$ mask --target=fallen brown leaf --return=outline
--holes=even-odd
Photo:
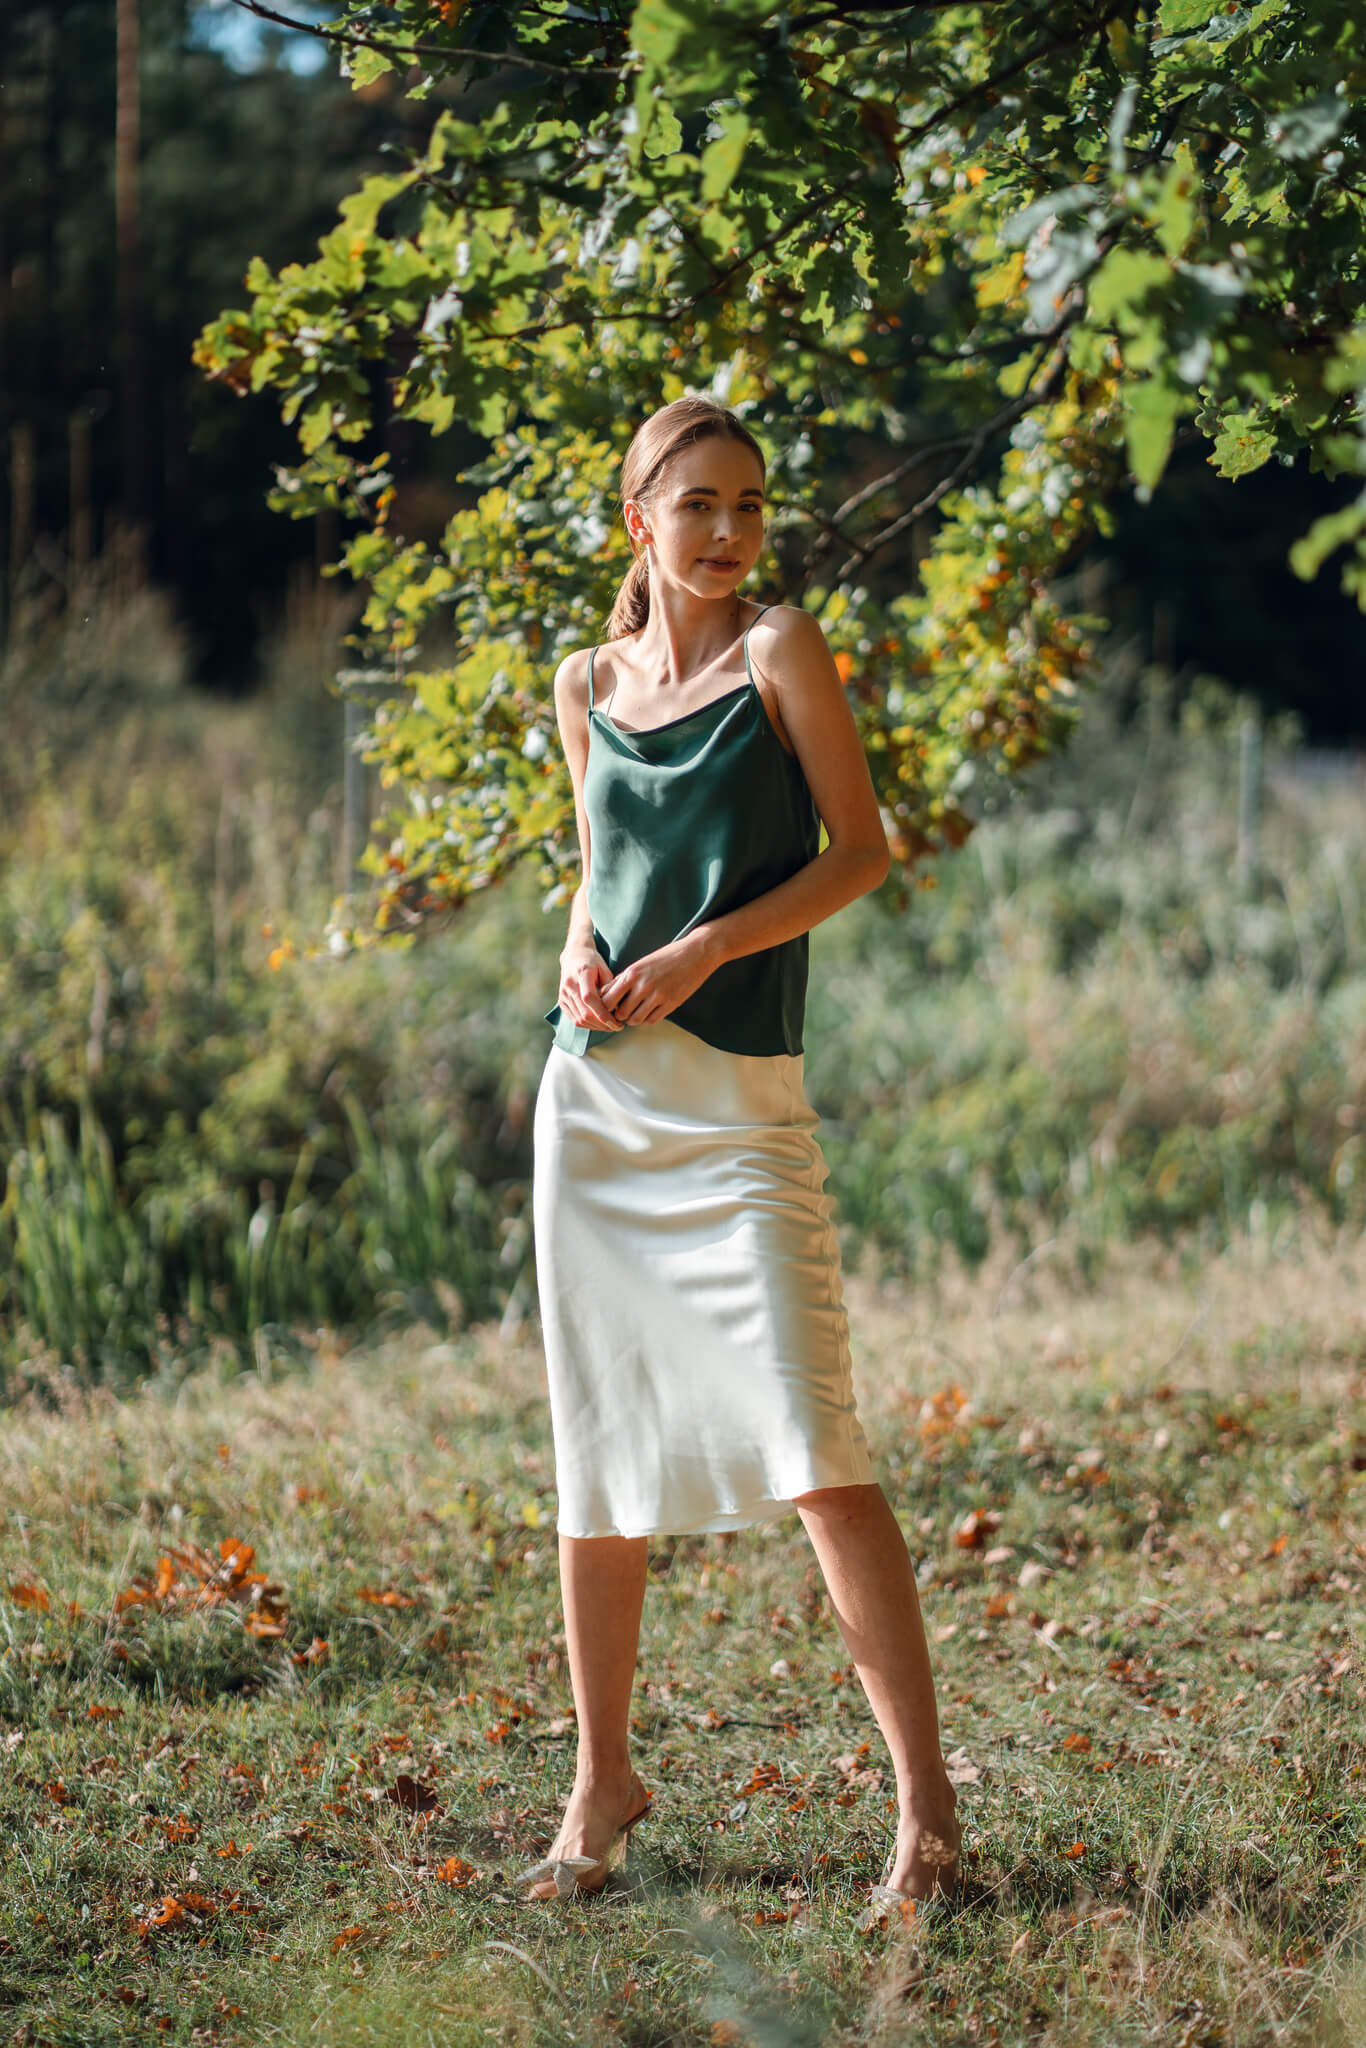
[[[388,1788],[385,1796],[408,1811],[418,1813],[429,1813],[436,1809],[439,1803],[436,1794],[409,1774],[400,1772],[392,1786]]]
[[[988,1537],[994,1535],[1001,1526],[1001,1515],[994,1511],[973,1508],[964,1518],[954,1532],[954,1540],[958,1547],[966,1549],[977,1549],[982,1547]]]
[[[145,1936],[153,1932],[179,1927],[187,1918],[195,1925],[200,1918],[214,1914],[217,1910],[215,1903],[202,1892],[188,1890],[179,1895],[171,1894],[164,1895],[159,1906],[152,1909],[144,1916],[132,1915],[136,1931]]]
[[[168,1546],[150,1573],[137,1575],[114,1599],[113,1613],[116,1618],[131,1608],[148,1605],[160,1611],[178,1607],[193,1609],[231,1605],[244,1608],[243,1628],[253,1636],[275,1638],[284,1634],[287,1614],[282,1587],[269,1583],[266,1574],[251,1569],[255,1556],[254,1547],[230,1537],[220,1540],[217,1555],[195,1543]]]
[[[969,1398],[960,1386],[954,1384],[937,1390],[922,1401],[919,1414],[919,1431],[926,1448],[933,1448],[939,1439],[954,1429],[966,1427],[971,1405]]]

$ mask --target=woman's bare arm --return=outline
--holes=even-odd
[[[666,1016],[723,963],[801,935],[880,883],[889,871],[890,856],[862,744],[829,647],[816,617],[793,607],[776,607],[760,671],[777,697],[781,719],[807,780],[830,842],[809,864],[772,889],[634,963],[606,983],[602,998],[624,1023],[642,1023]]]
[[[581,881],[572,899],[566,940],[560,956],[559,1004],[573,1022],[604,1030],[621,1029],[621,1023],[603,1005],[600,992],[611,973],[596,946],[587,898],[591,852],[589,828],[582,798],[588,750],[588,707],[587,654],[581,649],[563,659],[554,677],[554,698],[558,728],[572,784],[580,852]]]
[[[890,867],[890,855],[862,743],[830,649],[816,617],[795,607],[778,607],[762,656],[751,646],[752,658],[776,695],[783,724],[804,773],[829,842],[816,859],[778,886],[704,927],[721,960],[734,959],[802,934],[884,880]]]

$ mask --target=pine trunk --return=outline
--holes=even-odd
[[[117,50],[115,186],[117,279],[117,304],[122,503],[124,517],[133,527],[140,527],[145,511],[145,379],[139,210],[139,29],[138,0],[116,0]]]

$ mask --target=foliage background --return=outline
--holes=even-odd
[[[140,0],[140,275],[121,277],[114,225],[115,9],[79,0],[17,0],[5,15],[6,110],[0,228],[8,288],[0,302],[0,431],[11,482],[0,503],[0,549],[32,598],[64,606],[74,533],[70,441],[73,421],[89,420],[91,478],[84,500],[96,547],[117,522],[141,526],[147,563],[186,631],[190,678],[249,694],[283,610],[291,566],[332,560],[340,543],[336,521],[289,523],[270,513],[263,495],[274,463],[289,463],[295,441],[266,402],[243,403],[196,373],[189,354],[195,331],[240,292],[249,258],[306,261],[357,179],[391,166],[385,148],[419,148],[443,109],[473,118],[508,81],[494,66],[438,76],[421,99],[392,71],[354,88],[316,48],[310,39],[255,26],[239,7]],[[1342,683],[1366,661],[1366,627],[1329,574],[1306,588],[1283,568],[1290,540],[1350,493],[1296,466],[1273,465],[1232,491],[1218,484],[1198,450],[1180,451],[1152,507],[1121,506],[1116,534],[1093,550],[1109,566],[1105,602],[1171,667],[1219,673],[1274,708],[1295,707],[1312,739],[1337,743],[1362,730],[1361,696]],[[385,381],[375,380],[373,452],[388,452],[403,532],[437,545],[451,515],[476,495],[457,475],[488,446],[458,422],[440,439],[390,411]],[[114,309],[125,287],[139,301],[148,389],[141,503],[130,507],[121,451],[123,396]],[[33,432],[33,497],[22,532],[17,532],[13,466],[15,429]],[[499,10],[473,9],[459,34],[501,34]],[[904,578],[924,550],[926,534],[913,532],[890,566]]]
[[[959,790],[978,767],[1022,774],[1068,738],[1094,620],[1059,608],[1051,585],[1112,519],[1126,488],[1149,502],[1177,446],[1201,439],[1227,479],[1300,456],[1332,479],[1363,477],[1363,29],[1344,2],[1223,9],[1210,0],[1090,7],[901,8],[868,23],[834,4],[805,11],[740,6],[710,24],[674,0],[642,0],[631,14],[405,7],[385,35],[361,7],[333,30],[358,84],[396,72],[420,102],[442,81],[486,79],[490,99],[477,123],[445,111],[404,165],[354,191],[314,262],[249,269],[250,304],[226,311],[198,337],[196,362],[235,391],[272,391],[301,446],[273,501],[298,517],[337,511],[355,524],[342,561],[368,588],[357,680],[374,693],[368,752],[396,794],[371,855],[381,931],[411,930],[527,861],[563,891],[575,864],[567,776],[555,748],[547,678],[558,656],[593,636],[627,555],[604,515],[626,438],[643,414],[686,389],[708,389],[738,409],[770,445],[771,548],[759,584],[821,616],[857,707],[894,854],[908,873],[971,833]],[[402,531],[385,453],[355,453],[375,430],[374,376],[390,385],[395,414],[441,435],[460,420],[493,445],[462,477],[482,492],[433,546]],[[1306,580],[1334,558],[1342,588],[1366,611],[1366,487],[1296,540],[1290,564]],[[892,562],[920,527],[916,585]],[[554,111],[526,88],[539,75],[557,82]],[[348,920],[333,933],[351,945],[374,937]]]

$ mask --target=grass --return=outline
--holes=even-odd
[[[657,1803],[606,1895],[558,1909],[518,1901],[509,1878],[548,1844],[573,1767],[571,1704],[558,1605],[552,1457],[535,1330],[482,1327],[444,1341],[423,1328],[351,1351],[321,1334],[310,1365],[196,1373],[174,1391],[81,1389],[59,1373],[8,1411],[0,1449],[0,2037],[28,2046],[141,2040],[428,2048],[431,2043],[974,2043],[1355,2044],[1366,2032],[1362,1586],[1366,1570],[1366,1241],[1309,1220],[1297,1235],[1240,1237],[1219,1253],[1115,1246],[1102,1292],[1084,1293],[1046,1253],[1021,1265],[1000,1246],[973,1272],[946,1261],[932,1290],[850,1288],[861,1404],[882,1477],[915,1553],[966,1834],[966,1899],[954,1913],[859,1927],[893,1825],[887,1760],[834,1626],[797,1517],[731,1536],[676,1538],[653,1547],[634,1714],[638,1761]]]

